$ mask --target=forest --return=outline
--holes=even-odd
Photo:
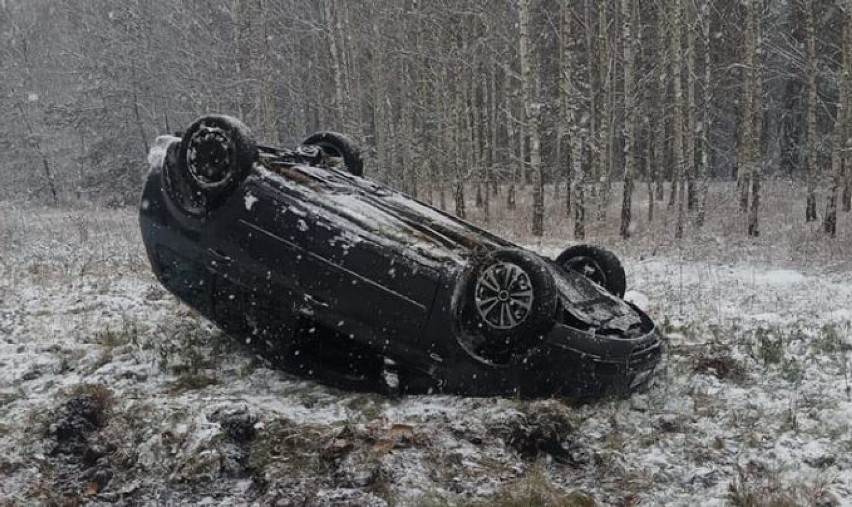
[[[0,505],[258,505],[468,507],[637,505],[836,506],[852,504],[852,0],[0,0]]]
[[[181,130],[200,114],[215,112],[241,117],[266,144],[296,145],[309,133],[326,128],[347,133],[364,146],[370,176],[463,217],[474,213],[487,224],[490,210],[501,207],[518,216],[534,236],[543,234],[545,213],[570,224],[575,238],[584,238],[586,223],[602,216],[611,203],[620,210],[619,233],[627,238],[637,217],[670,216],[670,235],[681,236],[684,226],[702,227],[709,186],[733,180],[744,234],[759,235],[761,182],[781,179],[798,185],[794,197],[805,203],[806,221],[818,221],[831,236],[850,210],[848,87],[850,8],[846,0],[621,0],[405,1],[191,0],[3,0],[0,5],[0,199],[64,202],[79,200],[122,205],[137,200],[147,149],[157,135]],[[655,199],[633,199],[638,190]],[[518,196],[530,197],[515,212]]]

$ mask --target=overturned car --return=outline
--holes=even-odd
[[[406,393],[452,393],[474,395],[562,396],[576,398],[628,393],[647,382],[661,358],[661,345],[654,323],[638,308],[623,300],[626,274],[616,256],[605,250],[585,244],[569,248],[554,260],[549,260],[401,193],[362,178],[363,164],[357,146],[344,135],[328,132],[313,134],[294,150],[257,145],[243,123],[227,116],[207,116],[196,121],[180,136],[159,136],[149,156],[150,167],[140,207],[141,234],[155,275],[166,288],[228,332],[244,340],[263,357],[286,370],[338,386]]]

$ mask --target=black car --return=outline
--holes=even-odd
[[[182,136],[159,136],[149,156],[150,167],[139,212],[142,236],[154,273],[166,288],[228,332],[244,340],[263,357],[286,370],[339,386],[387,389],[400,393],[452,393],[474,395],[562,396],[580,398],[629,393],[647,381],[661,358],[661,345],[654,322],[636,306],[624,301],[625,273],[618,259],[607,250],[587,245],[573,246],[551,261],[397,191],[362,178],[363,163],[357,146],[344,135],[328,132],[313,134],[294,150],[256,145],[249,130],[235,118],[209,115],[194,122]]]

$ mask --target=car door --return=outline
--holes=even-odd
[[[329,322],[349,334],[378,348],[391,347],[407,354],[411,352],[425,325],[436,287],[436,274],[406,258],[393,248],[372,241],[369,234],[340,219],[333,208],[323,204],[323,193],[287,179],[252,177],[246,181],[239,196],[228,203],[232,208],[220,234],[228,241],[222,252],[231,259],[233,278],[245,284],[271,284],[292,294],[295,311]]]

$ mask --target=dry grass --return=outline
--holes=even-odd
[[[507,484],[492,497],[471,502],[470,507],[492,506],[497,507],[594,507],[598,505],[594,498],[580,491],[566,491],[552,482],[544,465],[538,463],[533,465],[523,477]]]
[[[728,500],[736,507],[793,507],[803,505],[839,505],[838,499],[832,494],[828,490],[826,481],[818,481],[813,484],[795,484],[786,483],[775,472],[765,470],[750,463],[743,466],[737,466],[737,477],[728,485]]]
[[[0,202],[0,292],[4,285],[13,286],[18,280],[39,281],[74,278],[88,274],[103,275],[116,272],[129,273],[138,273],[147,271],[147,261],[139,236],[136,209],[109,209],[90,206],[70,208],[46,208]]]
[[[600,504],[591,496],[581,491],[570,491],[563,489],[552,482],[544,465],[540,463],[534,463],[523,477],[507,483],[492,495],[474,500],[455,500],[451,502],[436,494],[422,496],[408,503],[417,507],[447,507],[453,505],[459,505],[467,507],[594,507]],[[624,504],[632,505],[629,501]]]

